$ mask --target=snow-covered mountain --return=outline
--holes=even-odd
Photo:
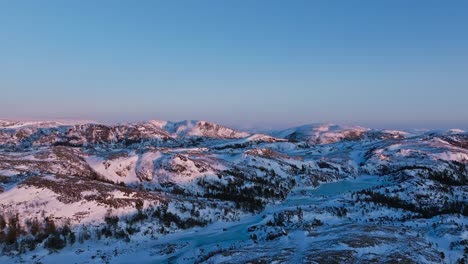
[[[435,132],[410,132],[329,125],[307,125],[267,134],[258,134],[240,131],[205,121],[189,121],[175,122],[152,120],[145,122],[109,125],[83,122],[30,122],[0,121],[0,263],[57,263],[69,262],[138,263],[341,263],[451,263],[466,258],[468,226],[468,133],[458,130]]]
[[[152,120],[147,122],[168,132],[174,137],[178,138],[192,136],[214,138],[223,138],[227,139],[242,138],[247,137],[249,133],[233,130],[235,129],[228,128],[218,124],[205,121],[201,121],[187,120],[179,122],[172,122],[166,121]]]
[[[357,126],[343,126],[331,124],[309,124],[272,133],[273,135],[293,141],[304,141],[313,144],[326,144],[335,143],[341,141],[375,140],[376,139],[395,139],[407,137],[408,133],[403,131],[393,130],[374,130]]]

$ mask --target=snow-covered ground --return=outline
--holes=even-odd
[[[410,132],[329,125],[308,125],[268,134],[252,134],[204,121],[153,121],[114,125],[41,122],[2,122],[0,128],[0,263],[63,263],[71,260],[75,263],[162,263],[365,263],[369,262],[434,263],[452,263],[466,257],[468,242],[468,186],[468,133],[457,130],[438,132]]]

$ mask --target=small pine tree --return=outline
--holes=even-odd
[[[141,211],[143,208],[144,203],[143,200],[139,199],[135,201],[135,206],[137,210]]]
[[[0,215],[0,230],[6,229],[5,228],[7,225],[7,223],[4,216],[2,215]]]
[[[66,244],[65,240],[61,238],[60,234],[56,233],[53,233],[47,240],[45,243],[45,247],[54,250],[58,250],[63,248],[67,245]]]
[[[49,235],[56,232],[56,226],[54,221],[48,217],[46,218],[45,219],[45,231],[46,235]]]
[[[11,245],[17,243],[17,239],[19,235],[18,230],[15,228],[9,228],[6,234],[6,236],[5,240],[7,244]]]
[[[40,224],[37,218],[34,218],[31,223],[30,230],[31,234],[34,236],[39,233],[39,232],[41,228]]]
[[[6,234],[6,243],[10,245],[15,244],[17,243],[17,239],[20,234],[21,230],[19,218],[18,214],[14,216],[10,217],[8,223],[8,230]]]
[[[73,245],[76,241],[76,237],[74,232],[70,232],[69,237],[69,241],[70,245]]]

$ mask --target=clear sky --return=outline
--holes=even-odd
[[[187,119],[209,120],[237,127],[277,128],[306,123],[327,122],[375,127],[428,128],[468,127],[468,1],[397,0],[361,1],[343,0],[267,1],[235,0],[194,1],[190,0],[144,1],[49,0],[45,1],[0,0],[0,118],[17,119],[90,119],[108,122],[154,119],[178,120]]]

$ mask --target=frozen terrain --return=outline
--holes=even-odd
[[[310,125],[264,134],[239,131],[205,121],[175,122],[153,120],[146,122],[110,125],[92,123],[24,122],[0,121],[0,263],[124,263],[162,263],[464,263],[468,253],[468,186],[468,134],[462,130],[411,132],[320,124]]]

